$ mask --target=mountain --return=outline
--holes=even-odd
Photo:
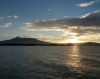
[[[55,45],[67,46],[76,46],[74,45],[81,46],[100,46],[100,43],[92,42],[87,42],[83,43],[69,43],[61,44],[57,44]]]
[[[100,43],[92,42],[88,42],[84,43],[80,43],[79,45],[83,45],[84,47],[84,45],[89,46],[100,46]]]
[[[8,40],[0,41],[0,45],[44,45],[51,44],[51,43],[38,40],[39,39],[31,38],[27,38],[15,37],[15,38]]]
[[[62,44],[56,43],[52,43],[41,41],[37,39],[33,38],[25,38],[19,37],[15,37],[15,38],[8,40],[0,41],[0,45],[7,46],[25,46],[38,45],[42,45],[46,46],[44,45],[53,46],[71,46],[75,45],[84,46],[89,46],[87,45],[92,46],[93,45],[94,46],[98,46],[96,45],[100,46],[100,43],[91,42],[81,43],[68,43]]]

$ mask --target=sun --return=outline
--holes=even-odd
[[[76,36],[72,36],[68,39],[68,43],[79,43],[78,37]]]
[[[73,35],[68,38],[63,38],[65,39],[60,42],[61,43],[72,43],[72,44],[76,43],[80,43],[82,42],[78,39],[80,38],[74,35]]]

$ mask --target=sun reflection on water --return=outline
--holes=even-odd
[[[76,45],[70,47],[70,52],[66,54],[65,64],[70,68],[73,69],[80,68],[81,66],[81,57],[79,49],[80,48]]]

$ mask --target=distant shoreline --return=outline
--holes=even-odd
[[[81,43],[77,44],[0,44],[0,46],[100,46],[100,44],[98,43]]]
[[[82,46],[100,46],[100,43],[93,42],[79,43],[53,43],[41,41],[37,39],[33,38],[27,38],[15,37],[15,38],[8,40],[0,41],[0,46],[75,46],[73,45]]]

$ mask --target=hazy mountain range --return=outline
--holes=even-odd
[[[66,45],[64,46],[69,45],[100,45],[100,43],[89,42],[83,43],[73,43],[75,44],[71,43],[60,44],[58,43],[53,43],[41,41],[37,39],[33,38],[24,38],[20,37],[17,37],[13,38],[9,40],[0,41],[0,45],[7,46],[29,46],[33,45],[31,46],[38,45],[49,45],[47,46],[51,45],[55,46]]]

